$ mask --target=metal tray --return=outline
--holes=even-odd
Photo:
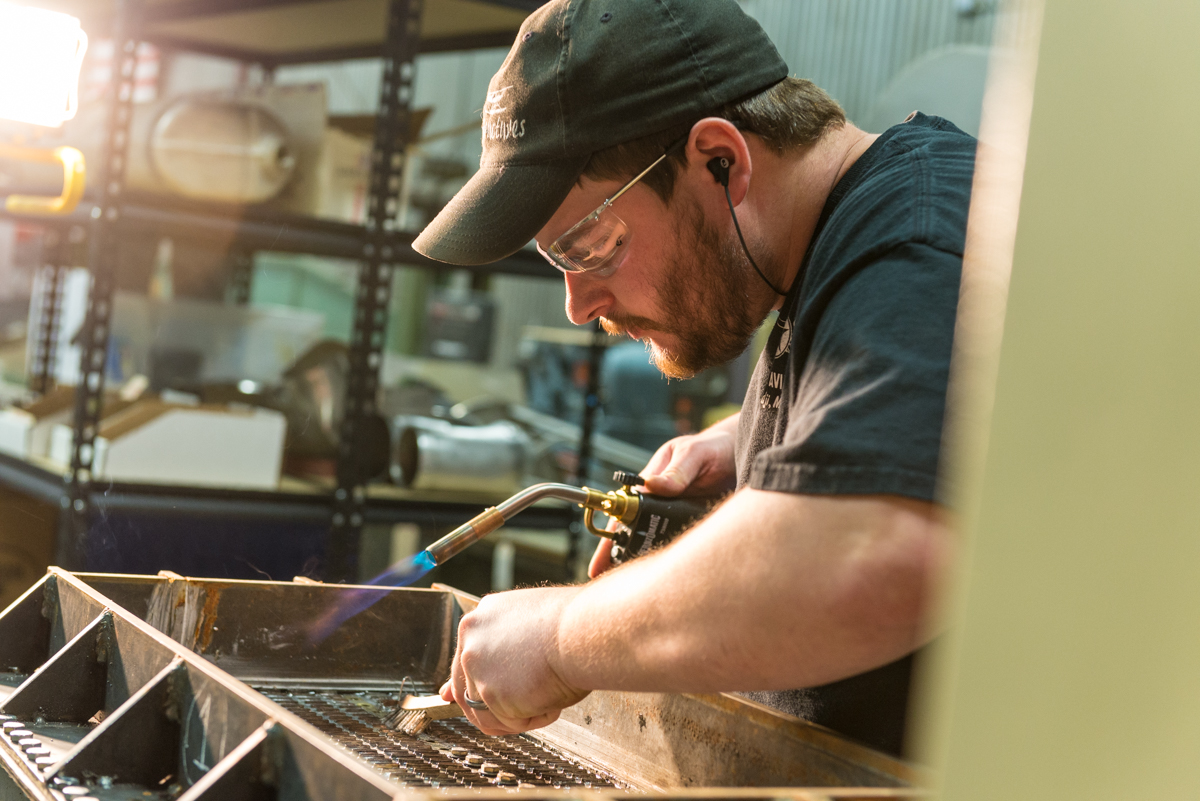
[[[733,696],[594,692],[553,725],[521,736],[487,737],[462,720],[436,721],[418,738],[391,731],[381,723],[401,689],[432,691],[448,673],[459,619],[475,600],[449,589],[388,589],[302,583],[257,582],[69,573],[55,568],[0,616],[0,799],[222,799],[376,799],[522,795],[599,799],[648,794],[676,798],[905,798],[922,796],[920,771],[905,763],[856,744],[827,730]],[[339,603],[375,601],[319,643],[310,642],[311,623]]]

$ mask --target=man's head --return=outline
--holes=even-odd
[[[731,201],[740,204],[749,183],[748,135],[773,155],[784,156],[806,148],[847,122],[840,106],[811,82],[790,77],[749,98],[714,111],[716,116],[656,133],[594,153],[567,199],[536,238],[544,251],[575,210],[634,176],[666,151],[666,157],[642,178],[631,199],[617,202],[631,208],[622,241],[605,270],[608,275],[567,274],[567,315],[578,324],[600,316],[603,327],[612,334],[627,333],[648,342],[654,362],[667,376],[684,377],[733,359],[743,351],[776,298],[755,273],[733,231],[723,187],[715,180],[707,162],[720,157],[731,163]],[[761,268],[770,276],[781,276],[786,266],[761,238],[750,245]],[[646,246],[635,235],[660,239],[658,247]],[[622,215],[616,203],[610,213]]]
[[[568,273],[568,314],[577,324],[602,316],[611,329],[649,336],[658,364],[669,374],[686,375],[738,355],[761,320],[760,308],[764,290],[749,269],[739,245],[731,246],[724,192],[703,164],[716,153],[733,161],[729,189],[735,205],[745,196],[749,172],[747,135],[776,152],[804,146],[845,121],[835,103],[809,83],[787,79],[787,67],[759,26],[732,0],[555,0],[530,15],[504,65],[491,82],[483,114],[484,150],[480,170],[413,244],[419,252],[453,264],[482,264],[507,256],[535,237],[545,249],[659,157],[674,138],[686,142],[611,207],[629,227],[629,239],[611,238],[621,252],[603,273]],[[755,258],[769,275],[774,254],[755,250]]]

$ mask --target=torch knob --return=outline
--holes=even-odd
[[[613,481],[621,485],[626,488],[637,486],[644,486],[645,481],[641,476],[636,473],[624,471],[616,471],[613,475]]]

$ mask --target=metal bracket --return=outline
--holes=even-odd
[[[40,304],[34,321],[34,330],[30,331],[34,344],[30,369],[30,389],[39,394],[43,394],[53,389],[55,365],[61,315],[63,281],[65,274],[66,254],[68,250],[63,231],[56,227],[46,229],[43,241],[42,265],[37,280],[40,290]]]
[[[229,301],[234,305],[243,306],[248,305],[251,295],[254,271],[254,252],[234,245],[228,254],[227,259],[229,270]]]
[[[75,401],[73,446],[61,521],[57,555],[60,565],[83,567],[90,513],[89,506],[96,438],[102,409],[115,278],[121,248],[116,226],[121,214],[121,203],[125,180],[138,41],[135,32],[142,0],[117,0],[113,32],[115,42],[112,81],[109,91],[109,112],[104,151],[104,162],[101,166],[100,203],[93,211],[93,228],[89,245],[88,266],[92,279],[85,322],[80,332],[81,366]]]
[[[331,579],[357,580],[357,556],[366,500],[366,486],[371,477],[363,467],[370,419],[376,416],[379,378],[386,333],[394,267],[399,254],[395,252],[394,233],[400,222],[396,218],[408,142],[416,56],[419,49],[423,0],[392,0],[389,6],[388,29],[373,151],[368,203],[367,233],[358,276],[358,287],[350,349],[350,370],[340,434],[337,473],[326,576]]]

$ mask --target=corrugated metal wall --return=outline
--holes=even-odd
[[[864,116],[875,96],[904,67],[922,55],[945,46],[957,44],[991,45],[994,16],[987,1],[965,0],[744,0],[744,9],[762,24],[787,62],[793,74],[814,81],[841,103],[852,120]],[[415,102],[418,107],[433,106],[434,112],[426,127],[426,133],[448,130],[478,119],[490,77],[501,65],[506,49],[422,56],[419,60]],[[339,65],[317,65],[280,69],[278,79],[282,82],[324,80],[329,83],[332,114],[373,113],[378,89],[379,71],[376,62],[355,62]],[[477,163],[480,152],[479,135],[471,134],[436,143],[429,150],[441,156],[459,156],[469,163]],[[982,13],[959,11],[963,9],[983,9]]]
[[[841,103],[852,120],[864,116],[875,96],[902,68],[925,53],[953,44],[991,45],[994,13],[959,12],[960,8],[976,9],[977,4],[955,0],[745,0],[744,9],[761,23],[788,64],[792,74],[813,81]]]

